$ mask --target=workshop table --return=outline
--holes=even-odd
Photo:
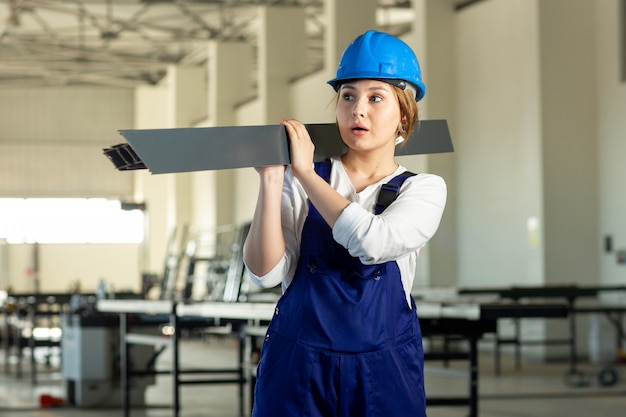
[[[246,337],[263,338],[265,333],[256,331],[246,333],[246,328],[257,328],[267,325],[274,315],[275,303],[259,303],[245,302],[229,303],[219,302],[177,303],[169,301],[129,300],[99,300],[96,309],[101,312],[120,314],[122,376],[124,417],[129,415],[128,387],[130,376],[140,376],[143,372],[133,372],[127,362],[129,345],[133,344],[152,343],[171,347],[173,364],[173,393],[172,410],[174,417],[178,417],[180,410],[179,387],[187,382],[179,377],[186,371],[180,369],[178,352],[180,340],[178,328],[191,325],[206,326],[208,322],[234,322],[233,331],[237,333],[239,341],[239,365],[234,379],[213,381],[195,379],[193,383],[237,383],[240,389],[239,404],[240,415],[244,415],[243,396],[245,384],[252,381],[250,371],[253,366],[250,362],[250,350],[246,348]],[[497,332],[497,319],[504,317],[533,316],[562,316],[567,314],[567,307],[563,304],[534,304],[521,307],[513,303],[442,303],[422,301],[416,304],[423,336],[427,338],[440,335],[460,337],[468,342],[467,352],[449,351],[425,353],[425,360],[463,360],[468,362],[468,395],[464,397],[427,397],[427,405],[468,406],[470,417],[478,417],[478,342],[484,334]],[[169,337],[134,334],[128,322],[135,322],[142,317],[152,321],[156,316],[170,326]]]

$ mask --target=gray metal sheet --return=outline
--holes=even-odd
[[[286,165],[290,163],[288,141],[285,127],[281,125],[265,125],[263,126],[245,126],[193,128],[123,130],[119,131],[145,165],[153,174],[172,173],[252,167],[281,164]],[[420,127],[406,145],[397,147],[395,155],[407,155],[452,152],[453,148],[446,120],[428,120],[421,122]],[[306,124],[307,128],[315,145],[315,162],[345,153],[345,146],[341,140],[335,124]]]

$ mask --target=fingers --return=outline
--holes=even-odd
[[[291,119],[287,120],[282,118],[281,124],[285,126],[288,134],[289,139],[293,142],[293,141],[297,141],[312,142],[308,131],[303,123],[295,119]]]
[[[283,119],[281,122],[286,128],[290,145],[290,153],[292,170],[296,176],[305,171],[312,168],[313,164],[314,149],[314,145],[304,124],[296,119],[291,119],[287,120]]]
[[[305,126],[303,123],[295,119],[282,119],[281,124],[285,126],[289,134],[289,138],[298,139],[308,138],[309,136]]]

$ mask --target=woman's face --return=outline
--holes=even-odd
[[[401,114],[397,96],[392,86],[385,82],[374,80],[354,80],[342,84],[338,92],[338,98],[336,114],[339,131],[344,142],[350,149],[361,151],[374,150],[387,146],[394,148],[397,135],[401,125]]]

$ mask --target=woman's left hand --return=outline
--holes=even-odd
[[[307,172],[313,171],[313,160],[315,147],[305,126],[303,123],[295,119],[285,120],[280,121],[286,128],[289,139],[290,147],[291,169],[297,179],[302,175]]]

